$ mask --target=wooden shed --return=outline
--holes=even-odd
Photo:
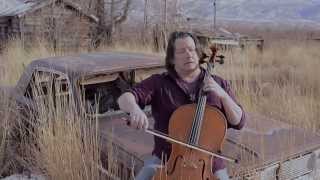
[[[91,46],[95,31],[99,20],[96,16],[87,13],[78,5],[72,2],[65,0],[46,0],[42,1],[36,0],[15,0],[19,2],[11,7],[3,8],[5,9],[0,8],[0,44],[4,44],[9,39],[15,37],[21,38],[24,45],[28,46],[32,45],[33,42],[38,41],[46,42],[49,46],[55,49],[71,49],[86,48]],[[11,1],[13,0],[6,0]]]
[[[239,48],[243,49],[245,48],[254,47],[262,53],[264,45],[264,41],[265,40],[260,37],[251,37],[237,33],[232,33],[222,28],[218,29],[214,32],[215,33],[210,32],[195,30],[194,31],[195,34],[199,40],[201,44],[205,46],[212,45],[218,46],[220,50],[223,50],[235,48]]]

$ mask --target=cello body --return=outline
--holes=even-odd
[[[181,141],[215,153],[220,153],[221,149],[226,133],[227,125],[225,116],[221,111],[214,107],[206,105],[206,97],[204,101],[197,104],[189,104],[179,107],[172,115],[170,119],[169,130],[169,136]],[[172,142],[172,151],[168,160],[164,166],[158,169],[153,179],[154,180],[214,180],[215,178],[212,171],[213,156]]]

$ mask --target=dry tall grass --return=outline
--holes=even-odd
[[[31,97],[34,98],[35,105],[31,107],[32,111],[27,112],[26,116],[16,116],[18,112],[14,103],[14,99],[10,99],[9,92],[0,91],[0,117],[0,177],[11,173],[32,172],[40,173],[51,179],[84,179],[88,180],[95,179],[101,179],[102,175],[99,169],[101,169],[100,154],[100,141],[98,131],[98,122],[96,118],[91,116],[87,116],[83,109],[77,109],[72,102],[72,97],[64,93],[60,93],[59,85],[53,86],[52,82],[45,87],[34,84],[33,92]],[[53,97],[53,90],[56,95],[61,94],[61,96]],[[1,82],[2,85],[10,81],[6,80]],[[42,91],[44,87],[49,91]],[[17,59],[16,62],[21,62]]]
[[[10,122],[10,113],[11,105],[12,103],[8,97],[8,95],[6,92],[0,91],[0,100],[1,98],[0,105],[0,153],[0,174],[3,174],[11,165],[10,159],[8,156],[8,152],[10,149],[9,144],[10,146],[10,136],[12,125]]]
[[[31,153],[24,157],[32,172],[39,172],[45,175],[50,179],[71,179],[82,180],[100,179],[101,174],[98,167],[101,167],[100,156],[100,144],[98,130],[98,119],[87,115],[85,110],[76,107],[72,96],[58,88],[60,86],[57,82],[53,85],[53,76],[48,85],[44,86],[35,83],[32,93],[32,97],[36,103],[32,112],[37,114],[31,114],[30,118],[26,119],[28,125],[26,130],[29,134],[29,137],[26,137],[27,144],[24,144],[25,150]],[[42,78],[35,76],[35,81]],[[44,92],[43,88],[47,89]],[[53,94],[57,95],[54,98]]]
[[[0,67],[2,66],[2,70],[0,68],[0,73],[3,70],[2,75],[6,77],[2,77],[3,83],[11,85],[15,85],[17,81],[21,75],[24,69],[31,61],[35,59],[53,56],[57,55],[56,54],[53,50],[46,48],[45,43],[39,41],[34,43],[34,45],[29,49],[24,48],[23,42],[19,39],[12,39],[7,45],[0,55]]]
[[[304,44],[296,42],[291,42],[285,41],[272,44],[261,54],[253,49],[246,49],[243,51],[227,51],[226,64],[221,67],[216,68],[217,73],[228,79],[230,79],[234,82],[234,86],[240,101],[248,111],[261,113],[271,117],[304,127],[316,131],[320,127],[320,123],[318,118],[320,114],[320,83],[319,74],[320,60],[319,44]]]

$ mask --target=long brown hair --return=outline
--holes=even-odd
[[[175,57],[174,58],[175,52],[175,43],[177,39],[181,39],[183,38],[190,37],[194,40],[196,51],[197,54],[199,58],[202,56],[202,53],[200,45],[198,39],[192,33],[179,31],[175,31],[170,34],[168,43],[166,51],[165,64],[167,70],[169,73],[169,71],[173,72],[175,71],[173,62]]]

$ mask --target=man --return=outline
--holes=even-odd
[[[216,75],[209,76],[205,76],[205,70],[200,67],[199,60],[201,53],[200,46],[197,39],[191,34],[186,32],[173,32],[170,36],[167,48],[166,57],[166,66],[167,72],[162,74],[153,75],[138,84],[119,97],[118,102],[120,109],[126,112],[130,113],[130,122],[133,127],[148,129],[149,123],[146,114],[141,110],[147,105],[151,104],[152,110],[152,114],[155,120],[154,128],[166,134],[168,133],[168,128],[170,116],[179,106],[187,104],[196,103],[198,93],[201,87],[207,94],[207,104],[218,108],[226,116],[228,128],[242,129],[245,121],[245,114],[241,107],[237,104],[229,83]],[[155,136],[155,146],[152,153],[153,157],[145,161],[144,166],[135,179],[142,180],[147,180],[151,179],[156,171],[157,164],[160,164],[160,160],[163,154],[168,158],[171,151],[171,145],[165,140]],[[216,157],[212,166],[214,175],[219,179],[229,179],[224,163],[221,159]]]

